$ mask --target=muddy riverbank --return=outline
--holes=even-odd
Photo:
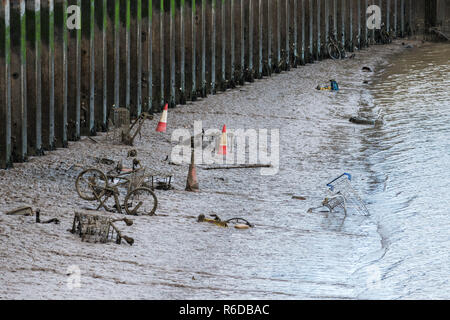
[[[168,133],[162,134],[154,132],[160,115],[145,125],[141,137],[133,148],[111,144],[107,135],[96,136],[97,144],[86,138],[40,158],[31,158],[29,162],[15,165],[14,169],[0,172],[0,213],[25,204],[41,210],[41,216],[59,218],[61,225],[35,225],[33,217],[16,217],[0,214],[0,298],[49,299],[182,299],[229,298],[238,299],[359,298],[379,272],[366,271],[368,254],[378,255],[383,243],[375,218],[351,214],[344,218],[342,214],[307,213],[308,208],[318,205],[325,195],[327,181],[345,171],[353,172],[356,185],[366,199],[375,174],[367,169],[368,163],[361,137],[367,134],[367,127],[351,124],[348,119],[362,110],[373,117],[379,112],[371,91],[373,75],[360,69],[368,65],[377,74],[387,67],[389,57],[406,50],[399,42],[388,46],[375,46],[357,53],[355,59],[337,62],[328,60],[309,65],[168,111]],[[97,165],[95,158],[124,159],[128,151],[135,148],[142,164],[156,170],[171,172],[174,176],[174,191],[157,191],[159,205],[156,217],[137,217],[127,231],[135,240],[135,245],[97,244],[83,243],[68,231],[76,208],[94,206],[76,196],[74,185],[75,178],[82,168]],[[261,176],[258,168],[220,171],[197,169],[201,193],[184,192],[188,165],[172,166],[166,159],[171,152],[170,134],[177,128],[191,128],[195,120],[202,120],[204,128],[221,128],[224,123],[230,128],[280,129],[280,170],[276,176]],[[242,217],[256,225],[249,230],[224,229],[197,223],[195,219],[199,214],[216,214],[223,218]],[[81,277],[80,288],[67,287],[70,266],[79,268]],[[318,84],[326,84],[332,77],[340,83],[339,94],[315,90]],[[307,200],[292,199],[301,195]]]

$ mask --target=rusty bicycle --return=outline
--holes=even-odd
[[[89,201],[96,201],[99,203],[97,209],[104,208],[106,211],[123,213],[123,209],[129,215],[155,215],[158,203],[156,195],[146,184],[147,177],[145,172],[145,168],[131,169],[131,171],[123,172],[115,175],[107,174],[96,168],[90,168],[81,172],[78,176],[75,184],[78,195],[83,199]],[[123,204],[121,204],[119,198],[122,190],[127,190]]]

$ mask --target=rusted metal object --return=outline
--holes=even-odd
[[[136,136],[141,134],[141,130],[145,120],[149,119],[153,119],[153,115],[151,115],[147,113],[142,113],[131,125],[126,131],[122,131],[122,142],[127,145],[132,146],[133,146]]]
[[[128,215],[137,215],[141,213],[144,215],[154,215],[158,204],[156,194],[145,184],[149,177],[146,173],[145,168],[131,169],[125,172],[121,170],[117,173],[109,172],[107,176],[101,171],[95,168],[91,168],[83,171],[79,174],[76,180],[76,189],[78,194],[82,199],[90,201],[97,201],[99,204],[96,210],[103,208],[107,211],[112,212],[116,211],[122,213],[123,208]],[[119,197],[122,189],[126,189],[126,195],[122,206],[120,202]]]
[[[202,214],[197,217],[197,222],[201,223],[202,222],[210,223],[220,227],[224,227],[227,228],[230,224],[235,226],[234,227],[237,229],[247,229],[255,226],[252,225],[252,224],[245,219],[241,218],[234,218],[226,220],[221,220],[219,216],[215,215],[215,214],[210,216],[214,219],[207,218]]]
[[[120,221],[124,221],[127,226],[133,225],[133,221],[125,218],[121,219],[114,219],[110,217],[96,214],[79,212],[75,212],[71,233],[79,235],[83,241],[97,243],[97,242],[104,243],[111,241],[113,241],[120,245],[122,238],[130,245],[133,245],[134,239],[123,234],[114,223]]]

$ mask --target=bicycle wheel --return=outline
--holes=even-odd
[[[347,56],[346,51],[344,45],[340,42],[338,45],[340,55],[340,59],[345,59]]]
[[[335,43],[330,43],[328,46],[328,53],[331,59],[336,60],[340,59],[341,55],[339,48]]]
[[[91,168],[83,171],[79,174],[76,180],[76,189],[79,196],[84,200],[93,201],[100,197],[104,194],[107,183],[107,178],[105,174],[101,171],[95,168]]]
[[[145,215],[150,215],[150,216],[154,215],[157,208],[157,204],[158,204],[156,195],[149,188],[141,187],[129,192],[125,199],[125,209],[128,215],[136,215],[140,214]]]

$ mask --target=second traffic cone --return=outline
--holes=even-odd
[[[161,116],[161,118],[156,129],[157,132],[166,132],[167,124],[167,117],[168,109],[168,105],[167,102],[164,108],[163,112]]]
[[[224,125],[223,128],[220,142],[218,154],[221,155],[226,155],[227,153],[227,136],[226,125]]]
[[[199,186],[197,178],[195,163],[194,156],[194,149],[192,149],[191,158],[191,163],[189,167],[189,171],[187,179],[186,189],[184,190],[188,191],[195,192],[199,191]]]

